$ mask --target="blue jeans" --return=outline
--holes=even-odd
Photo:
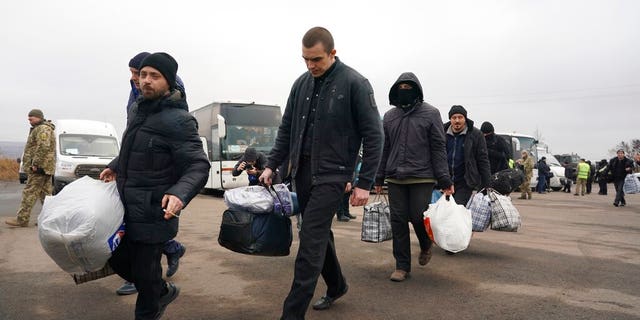
[[[538,193],[542,193],[546,191],[546,177],[542,176],[538,176],[538,183],[536,189],[536,190]]]

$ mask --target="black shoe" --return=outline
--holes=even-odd
[[[119,295],[127,295],[136,294],[137,292],[137,290],[134,284],[130,282],[125,281],[123,285],[115,291]]]
[[[160,319],[165,311],[167,306],[178,297],[180,292],[180,288],[172,283],[171,282],[167,282],[165,287],[169,290],[168,291],[165,295],[161,296],[158,303],[159,305],[159,309],[157,313],[156,314],[155,319]]]
[[[337,220],[342,222],[346,222],[350,221],[350,218],[347,216],[339,216],[338,215]]]
[[[330,297],[326,295],[321,297],[320,299],[313,304],[312,308],[315,310],[324,310],[329,309],[334,301],[335,301],[347,293],[349,287],[345,282],[345,287],[343,291],[336,296],[334,297]]]
[[[357,216],[355,215],[350,214],[352,213],[347,213],[349,214],[345,215],[351,219],[356,219]]]
[[[613,203],[614,206],[617,207],[619,206],[618,203]]]
[[[183,256],[186,251],[186,247],[184,245],[180,245],[180,248],[177,253],[167,254],[167,260],[168,266],[166,274],[167,278],[172,276],[177,272],[179,265],[179,259]]]

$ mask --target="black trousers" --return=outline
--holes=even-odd
[[[327,287],[326,295],[333,298],[345,289],[346,283],[336,254],[334,241],[331,226],[334,214],[344,193],[346,182],[327,183],[312,185],[311,169],[309,160],[301,160],[294,186],[302,214],[302,222],[299,234],[299,247],[295,263],[294,277],[290,292],[284,302],[282,319],[304,319],[308,307],[313,297],[319,276],[322,275]]]
[[[473,192],[473,189],[466,184],[466,182],[462,181],[463,182],[458,182],[454,184],[454,189],[455,192],[453,196],[456,203],[457,204],[465,206],[468,202]],[[541,180],[544,181],[544,179]]]
[[[601,181],[605,179],[600,179],[602,180],[598,182],[600,187],[599,194],[603,195],[607,195],[607,181]]]
[[[626,205],[626,201],[624,197],[624,193],[623,189],[624,183],[624,179],[620,179],[622,180],[615,180],[614,183],[616,194],[614,202],[616,204],[622,204]]]
[[[393,254],[396,261],[396,269],[411,272],[411,266],[410,233],[408,223],[412,224],[415,233],[420,245],[421,250],[427,250],[431,247],[432,243],[428,236],[424,225],[423,212],[427,209],[431,199],[434,183],[400,184],[388,183],[389,200],[389,204],[391,216],[391,224],[393,235]]]
[[[113,253],[108,262],[115,272],[127,281],[134,283],[138,293],[136,302],[135,319],[154,319],[159,309],[158,302],[161,296],[167,293],[166,284],[162,277],[161,257],[165,243],[149,244],[129,241],[126,234],[119,245]]]

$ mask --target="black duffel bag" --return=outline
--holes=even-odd
[[[292,227],[290,218],[276,213],[268,213],[258,214],[227,209],[223,214],[218,241],[220,245],[232,251],[245,254],[268,256],[285,256],[289,255],[292,241]]]
[[[496,172],[492,175],[489,182],[489,187],[495,190],[501,194],[506,195],[512,192],[517,190],[524,181],[525,177],[524,173],[520,170],[516,169],[507,169]]]

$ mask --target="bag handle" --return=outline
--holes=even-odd
[[[277,201],[280,205],[280,213],[282,216],[286,216],[286,212],[283,203],[273,185],[267,186],[265,184],[265,187],[269,193],[274,199],[274,201]],[[275,193],[275,198],[274,196]]]
[[[386,195],[382,193],[376,193],[376,194],[373,199],[373,203],[374,202],[380,201],[381,197],[384,203],[388,204],[388,200]]]

